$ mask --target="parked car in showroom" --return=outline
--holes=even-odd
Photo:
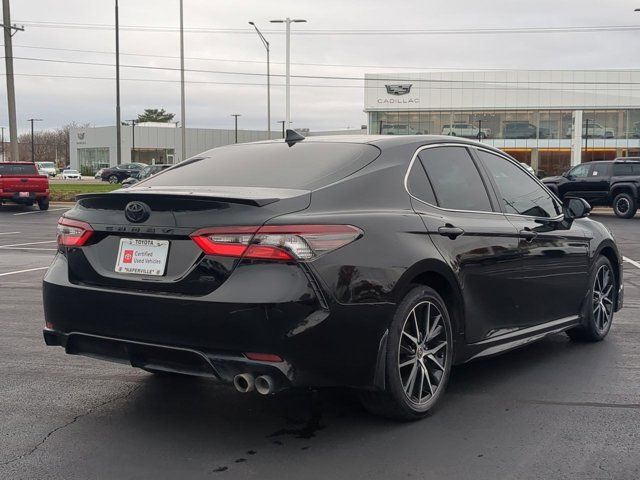
[[[64,180],[72,179],[77,180],[82,180],[82,177],[79,171],[74,169],[64,169],[61,174],[61,178]]]
[[[453,124],[444,124],[441,134],[444,135],[455,136],[473,139],[482,139],[490,136],[490,129],[485,128],[481,129],[469,123],[457,123]]]
[[[146,166],[146,164],[140,163],[127,163],[103,169],[101,175],[102,181],[107,181],[113,184],[119,183],[135,174],[139,173],[140,170]]]
[[[48,175],[50,177],[54,177],[56,176],[58,172],[54,162],[36,162],[36,165],[39,173],[44,175]]]
[[[538,127],[535,125],[525,121],[510,121],[504,123],[503,130],[503,137],[506,139],[522,139],[545,138],[550,138],[550,129],[543,127]]]
[[[36,202],[41,210],[48,210],[50,193],[48,175],[39,173],[36,164],[29,162],[0,162],[0,207],[4,203],[13,203],[21,205],[33,206]]]
[[[587,122],[583,122],[582,129],[582,138],[615,138],[615,131],[611,128],[606,128],[599,124],[594,121]],[[565,131],[566,138],[571,138],[572,134],[573,128],[572,126],[568,126]]]
[[[346,136],[306,138],[288,130],[285,140],[233,145],[207,151],[127,189],[107,193],[79,195],[77,205],[65,213],[58,223],[58,252],[44,278],[45,343],[64,347],[67,353],[123,362],[153,372],[201,375],[235,387],[239,391],[269,394],[293,387],[348,386],[359,390],[365,407],[374,413],[402,419],[420,419],[442,401],[452,365],[498,354],[563,331],[573,340],[596,341],[604,339],[623,300],[622,259],[612,235],[602,224],[587,218],[591,207],[581,198],[565,198],[564,204],[511,157],[492,147],[459,138],[444,139],[440,136]],[[94,308],[104,304],[118,305],[118,309]]]
[[[388,135],[408,135],[425,134],[429,132],[420,131],[416,129],[412,126],[407,124],[384,124],[382,126],[381,133]]]
[[[162,171],[173,166],[172,164],[156,164],[154,165],[148,165],[143,168],[139,173],[132,176],[122,181],[122,187],[126,188]]]
[[[615,215],[621,218],[630,218],[634,217],[640,204],[640,159],[636,158],[621,157],[611,161],[594,161],[578,165],[559,176],[542,178],[543,183],[560,198],[571,197],[579,197],[583,198],[593,205],[612,207]]]

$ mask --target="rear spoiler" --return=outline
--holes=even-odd
[[[281,200],[309,194],[309,190],[262,188],[264,187],[151,187],[133,187],[117,190],[110,192],[81,194],[76,197],[79,201],[84,199],[95,198],[103,198],[115,195],[126,195],[132,199],[143,200],[149,196],[168,196],[186,199],[199,199],[215,201],[223,201],[260,207],[274,203]]]

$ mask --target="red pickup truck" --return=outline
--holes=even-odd
[[[37,202],[40,209],[46,211],[49,207],[49,199],[50,193],[48,176],[39,174],[35,164],[26,162],[0,162],[0,207],[4,202],[9,202],[31,206]]]

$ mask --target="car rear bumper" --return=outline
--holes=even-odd
[[[25,197],[21,197],[19,192],[4,192],[0,194],[0,203],[5,202],[10,202],[18,204],[27,204],[32,203],[38,200],[49,197],[49,193],[43,192],[29,192],[29,196]]]
[[[310,285],[300,294],[300,276],[286,274],[277,280],[284,284],[291,279],[296,285],[283,285],[284,290],[292,292],[292,297],[266,301],[260,292],[244,291],[240,304],[237,291],[244,285],[233,286],[233,274],[225,283],[225,288],[201,297],[161,293],[137,292],[132,290],[99,288],[71,283],[68,278],[66,257],[57,255],[43,282],[43,297],[47,327],[44,332],[46,344],[63,346],[67,353],[92,356],[153,370],[168,370],[207,376],[229,384],[238,373],[271,374],[281,387],[298,386],[335,386],[372,387],[375,383],[380,345],[393,311],[393,305],[367,304],[346,306],[318,300],[316,291]],[[278,355],[283,362],[260,362],[249,359],[245,354],[254,352]]]

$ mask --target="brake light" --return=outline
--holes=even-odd
[[[76,247],[84,245],[93,234],[93,229],[88,223],[61,217],[57,226],[57,241],[59,246]]]
[[[341,247],[359,238],[364,233],[359,228],[349,225],[269,225],[261,227],[217,227],[201,229],[191,234],[191,238],[206,254],[255,259],[265,259],[285,261],[298,260],[305,261],[312,260],[323,254]]]

